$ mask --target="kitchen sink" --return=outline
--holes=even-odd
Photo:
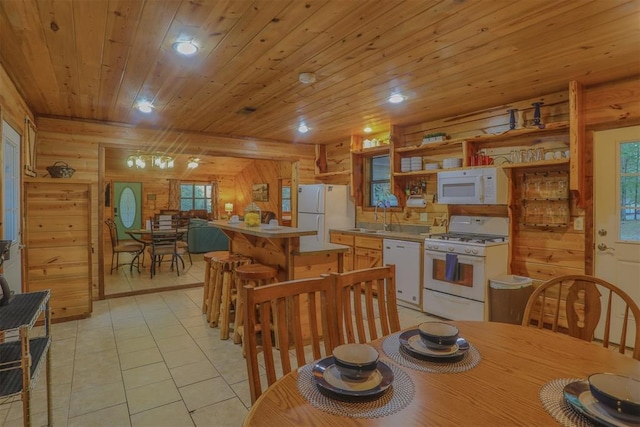
[[[352,228],[347,230],[348,231],[354,232],[369,233],[375,233],[376,231],[377,230],[362,228]]]

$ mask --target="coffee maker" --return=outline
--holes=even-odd
[[[0,272],[0,307],[5,305],[9,303],[13,297],[12,293],[6,280],[4,276]],[[7,254],[11,245],[11,240],[0,240],[0,267],[2,267],[5,258],[5,254]]]

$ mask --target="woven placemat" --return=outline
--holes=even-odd
[[[299,369],[297,384],[300,394],[314,407],[331,414],[355,418],[372,418],[383,417],[399,411],[408,405],[413,399],[415,395],[415,386],[409,375],[400,368],[392,364],[388,364],[394,375],[392,386],[387,389],[384,394],[375,400],[362,402],[347,402],[336,400],[322,394],[315,383],[312,363]]]
[[[544,408],[557,422],[566,427],[590,427],[599,425],[578,412],[566,401],[563,395],[564,387],[568,384],[575,381],[580,381],[580,378],[564,378],[553,380],[543,385],[540,389],[539,394],[539,398]]]
[[[401,349],[399,338],[402,332],[397,332],[384,339],[382,347],[383,352],[391,359],[400,365],[416,370],[437,373],[457,373],[466,371],[471,369],[478,365],[481,359],[480,351],[472,344],[462,359],[458,361],[449,363],[445,362],[433,362],[416,358]]]

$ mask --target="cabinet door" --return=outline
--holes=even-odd
[[[91,288],[91,214],[90,210],[91,194],[91,185],[85,182],[45,179],[25,181],[24,196],[26,224],[24,241],[26,246],[25,285],[27,293],[50,289],[52,319],[87,317],[91,312],[92,307]]]
[[[365,269],[380,266],[382,266],[382,251],[378,250],[363,248],[355,247],[354,270]]]
[[[343,271],[352,271],[354,268],[354,250],[353,246],[354,242],[354,236],[350,234],[331,232],[330,235],[330,242],[333,243],[349,246],[349,250],[343,254]]]

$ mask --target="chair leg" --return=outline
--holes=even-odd
[[[231,272],[224,271],[223,275],[222,288],[222,293],[220,307],[220,339],[225,340],[229,338],[229,322],[230,316],[231,294]]]
[[[116,253],[114,252],[112,252],[111,265],[111,266],[110,272],[111,276],[114,269],[113,265],[114,259],[114,258],[116,255]]]

